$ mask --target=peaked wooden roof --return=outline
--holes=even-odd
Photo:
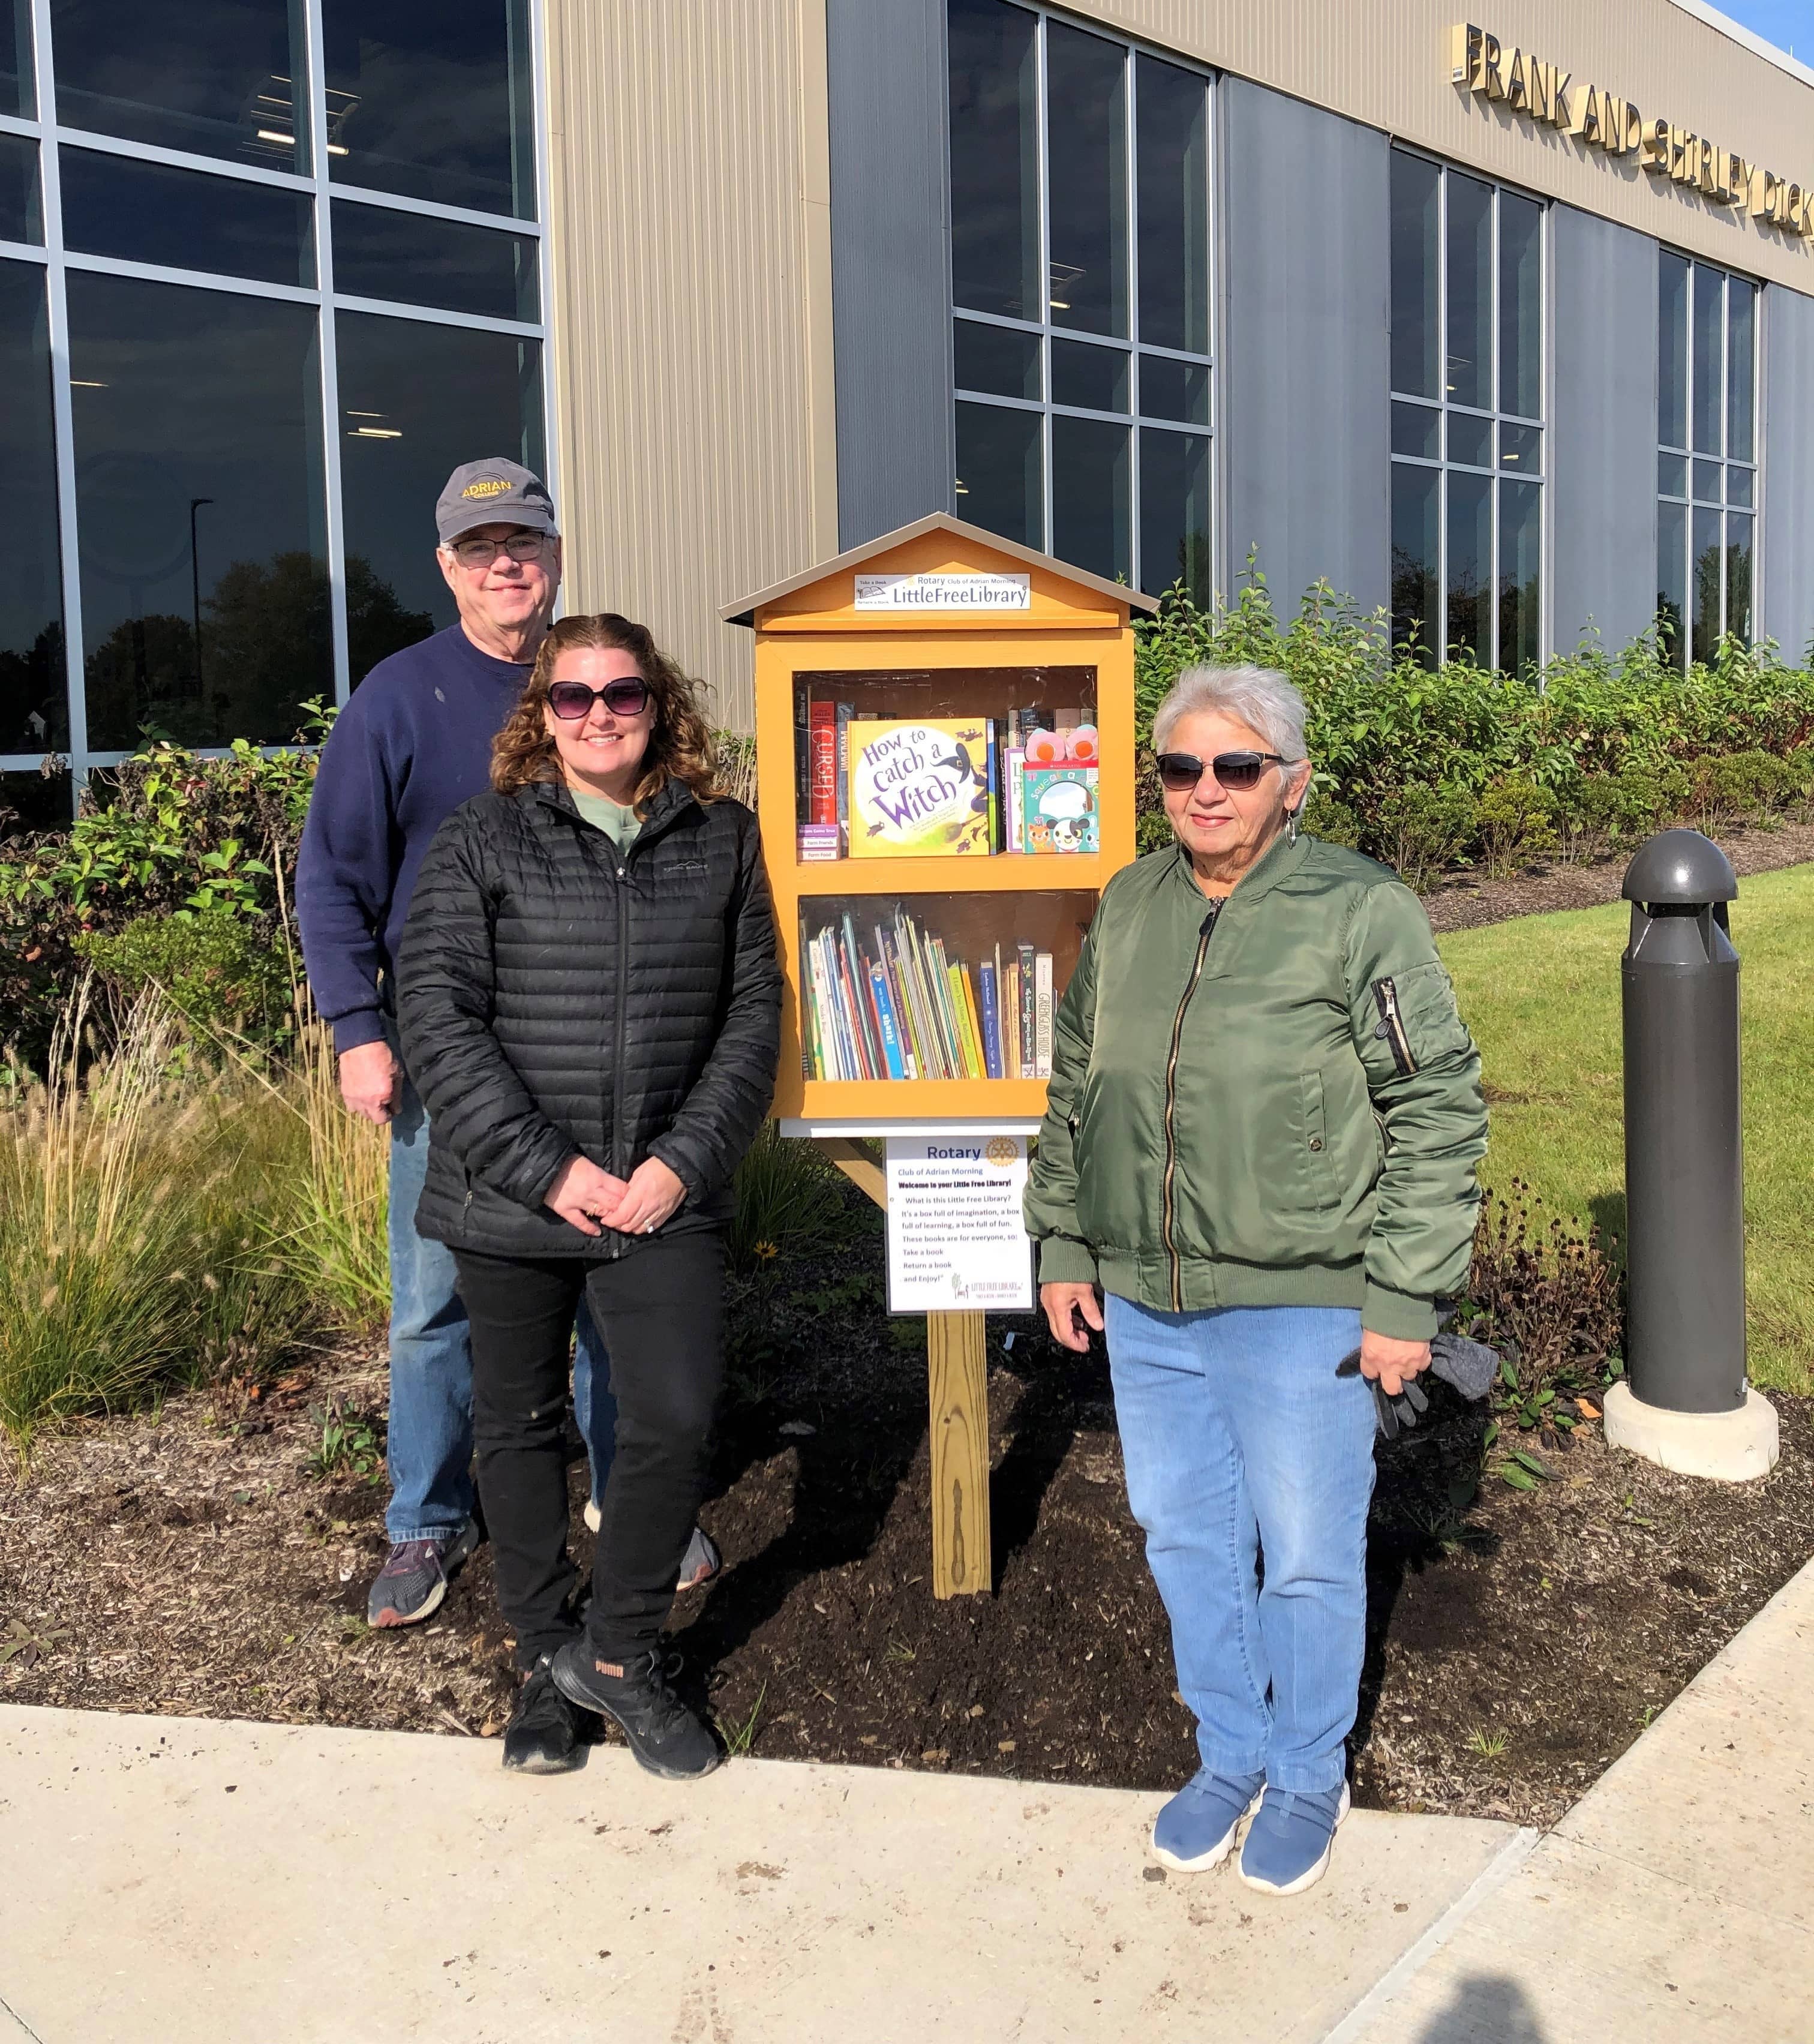
[[[1134,609],[1152,613],[1159,609],[1159,599],[1123,584],[1066,563],[1045,554],[942,513],[935,513],[882,536],[722,609],[720,616],[728,623],[753,627],[756,610],[813,584],[855,568],[925,534],[943,532],[1043,571]]]

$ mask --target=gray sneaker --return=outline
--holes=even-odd
[[[676,1588],[678,1593],[685,1593],[702,1588],[718,1574],[722,1566],[722,1556],[713,1539],[702,1527],[695,1525],[679,1571]],[[598,1502],[590,1500],[582,1510],[586,1527],[596,1535],[601,1527],[601,1515]]]
[[[450,1581],[480,1544],[477,1520],[470,1517],[463,1529],[437,1539],[423,1539],[394,1544],[368,1594],[367,1623],[374,1628],[400,1627],[424,1621],[441,1605]]]

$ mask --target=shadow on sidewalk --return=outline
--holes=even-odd
[[[1524,1991],[1516,1981],[1504,1977],[1482,1975],[1463,1979],[1455,1986],[1449,2004],[1438,2012],[1417,2032],[1415,2044],[1549,2044],[1549,2034],[1540,2024]]]

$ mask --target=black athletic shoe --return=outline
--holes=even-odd
[[[552,1678],[567,1700],[608,1717],[622,1729],[635,1758],[647,1770],[670,1779],[693,1779],[711,1772],[723,1757],[711,1731],[672,1693],[659,1650],[651,1650],[625,1664],[610,1663],[600,1658],[587,1639],[569,1641],[553,1657]]]
[[[547,1775],[573,1770],[583,1764],[583,1750],[591,1728],[586,1722],[591,1714],[578,1708],[556,1687],[552,1672],[551,1654],[540,1656],[520,1690],[514,1710],[504,1733],[502,1763],[506,1770]]]

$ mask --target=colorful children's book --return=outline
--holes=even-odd
[[[987,720],[979,718],[939,722],[854,720],[848,725],[850,851],[852,857],[989,854],[991,842]]]
[[[1047,767],[1027,766],[1023,773],[1024,849],[1031,853],[1096,853],[1100,848],[1097,768],[1091,765],[1068,764]]]

